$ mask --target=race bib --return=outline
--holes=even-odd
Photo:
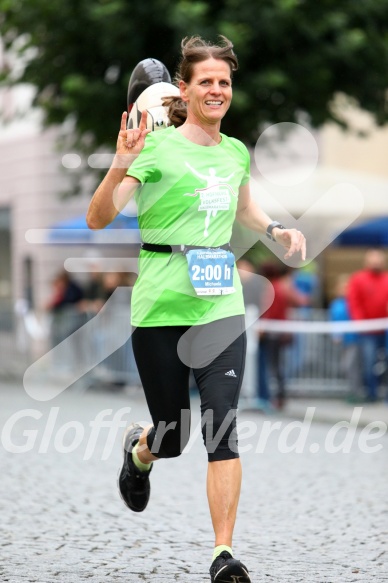
[[[235,292],[233,285],[233,274],[235,259],[234,254],[229,251],[221,249],[195,249],[187,252],[186,256],[188,263],[189,274],[191,282],[197,295],[227,295]]]

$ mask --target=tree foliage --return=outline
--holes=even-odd
[[[386,123],[388,116],[386,89],[388,85],[388,0],[369,0],[365,2],[350,0],[196,0],[151,0],[146,1],[112,0],[0,0],[2,38],[6,51],[16,51],[25,59],[26,67],[18,74],[4,66],[2,73],[3,83],[24,82],[33,84],[37,89],[35,103],[43,108],[46,124],[60,124],[70,117],[74,120],[78,143],[91,150],[115,143],[121,113],[126,107],[127,84],[132,70],[138,61],[147,57],[159,58],[173,72],[177,66],[181,38],[197,33],[214,41],[219,33],[224,34],[233,41],[240,63],[240,71],[235,75],[233,105],[223,124],[223,131],[247,141],[254,141],[264,124],[299,120],[304,113],[312,125],[318,127],[330,119],[344,124],[341,113],[332,106],[335,96],[340,93],[371,113],[378,124]]]

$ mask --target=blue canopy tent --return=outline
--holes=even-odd
[[[49,229],[48,238],[48,243],[91,244],[99,244],[112,243],[117,244],[121,242],[124,244],[138,244],[140,241],[140,235],[138,222],[136,216],[127,216],[120,214],[104,230],[92,230],[88,228],[85,215],[81,215],[73,218],[56,223]]]
[[[342,246],[388,246],[388,216],[382,216],[362,223],[356,226],[347,229],[336,238],[335,243]]]

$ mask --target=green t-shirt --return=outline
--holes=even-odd
[[[189,245],[216,247],[230,242],[237,206],[239,187],[249,181],[250,158],[246,147],[239,141],[221,134],[222,138],[220,144],[208,147],[194,144],[173,127],[149,134],[142,152],[129,168],[127,174],[138,179],[142,185],[136,195],[141,241],[154,244]],[[225,317],[244,314],[244,305],[240,280],[236,267],[234,271],[234,285],[236,292],[230,295],[210,296],[197,296],[190,281],[186,257],[178,253],[170,254],[141,250],[139,260],[139,276],[133,288],[131,318],[133,325],[142,327],[203,324]]]

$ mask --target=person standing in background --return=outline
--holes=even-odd
[[[58,353],[54,351],[53,362],[57,373],[61,372],[66,373],[75,367],[80,367],[85,356],[78,336],[72,337],[73,333],[77,331],[84,323],[83,301],[84,293],[80,285],[72,278],[68,272],[63,271],[58,273],[51,283],[52,287],[51,296],[45,306],[51,317],[50,334],[51,347],[53,348],[64,342],[63,349],[58,357]]]
[[[361,398],[362,384],[362,380],[360,360],[359,336],[357,333],[350,332],[346,333],[334,333],[332,337],[333,342],[341,348],[341,368],[350,388],[349,399],[355,402]],[[336,289],[336,297],[329,303],[329,317],[332,322],[342,322],[350,320],[349,304],[347,294],[349,279],[348,275],[343,274],[338,277]]]
[[[349,304],[350,315],[352,320],[368,320],[388,317],[388,274],[385,269],[385,255],[381,249],[370,249],[365,253],[364,268],[352,275],[349,282],[347,295]],[[380,357],[386,358],[386,349],[385,330],[360,333],[360,345],[362,360],[363,378],[365,385],[367,402],[375,402],[378,398],[379,376],[375,366]]]
[[[271,404],[270,377],[273,376],[276,380],[276,395],[274,401],[275,408],[283,409],[286,395],[285,377],[283,367],[283,355],[284,349],[292,340],[292,335],[287,333],[277,333],[265,331],[260,331],[259,336],[258,363],[258,385],[257,389],[258,405],[265,412],[271,410]],[[292,277],[291,269],[285,265],[272,263],[264,263],[261,268],[261,275],[267,278],[273,287],[274,294],[274,301],[264,313],[262,320],[287,320],[289,308],[309,305],[310,297],[298,291],[295,286]],[[267,300],[264,293],[263,301]]]
[[[81,326],[83,322],[82,309],[82,301],[84,297],[84,293],[80,285],[70,277],[66,271],[62,271],[52,280],[52,291],[50,299],[46,304],[46,310],[52,314],[52,345],[53,347],[60,343]]]

